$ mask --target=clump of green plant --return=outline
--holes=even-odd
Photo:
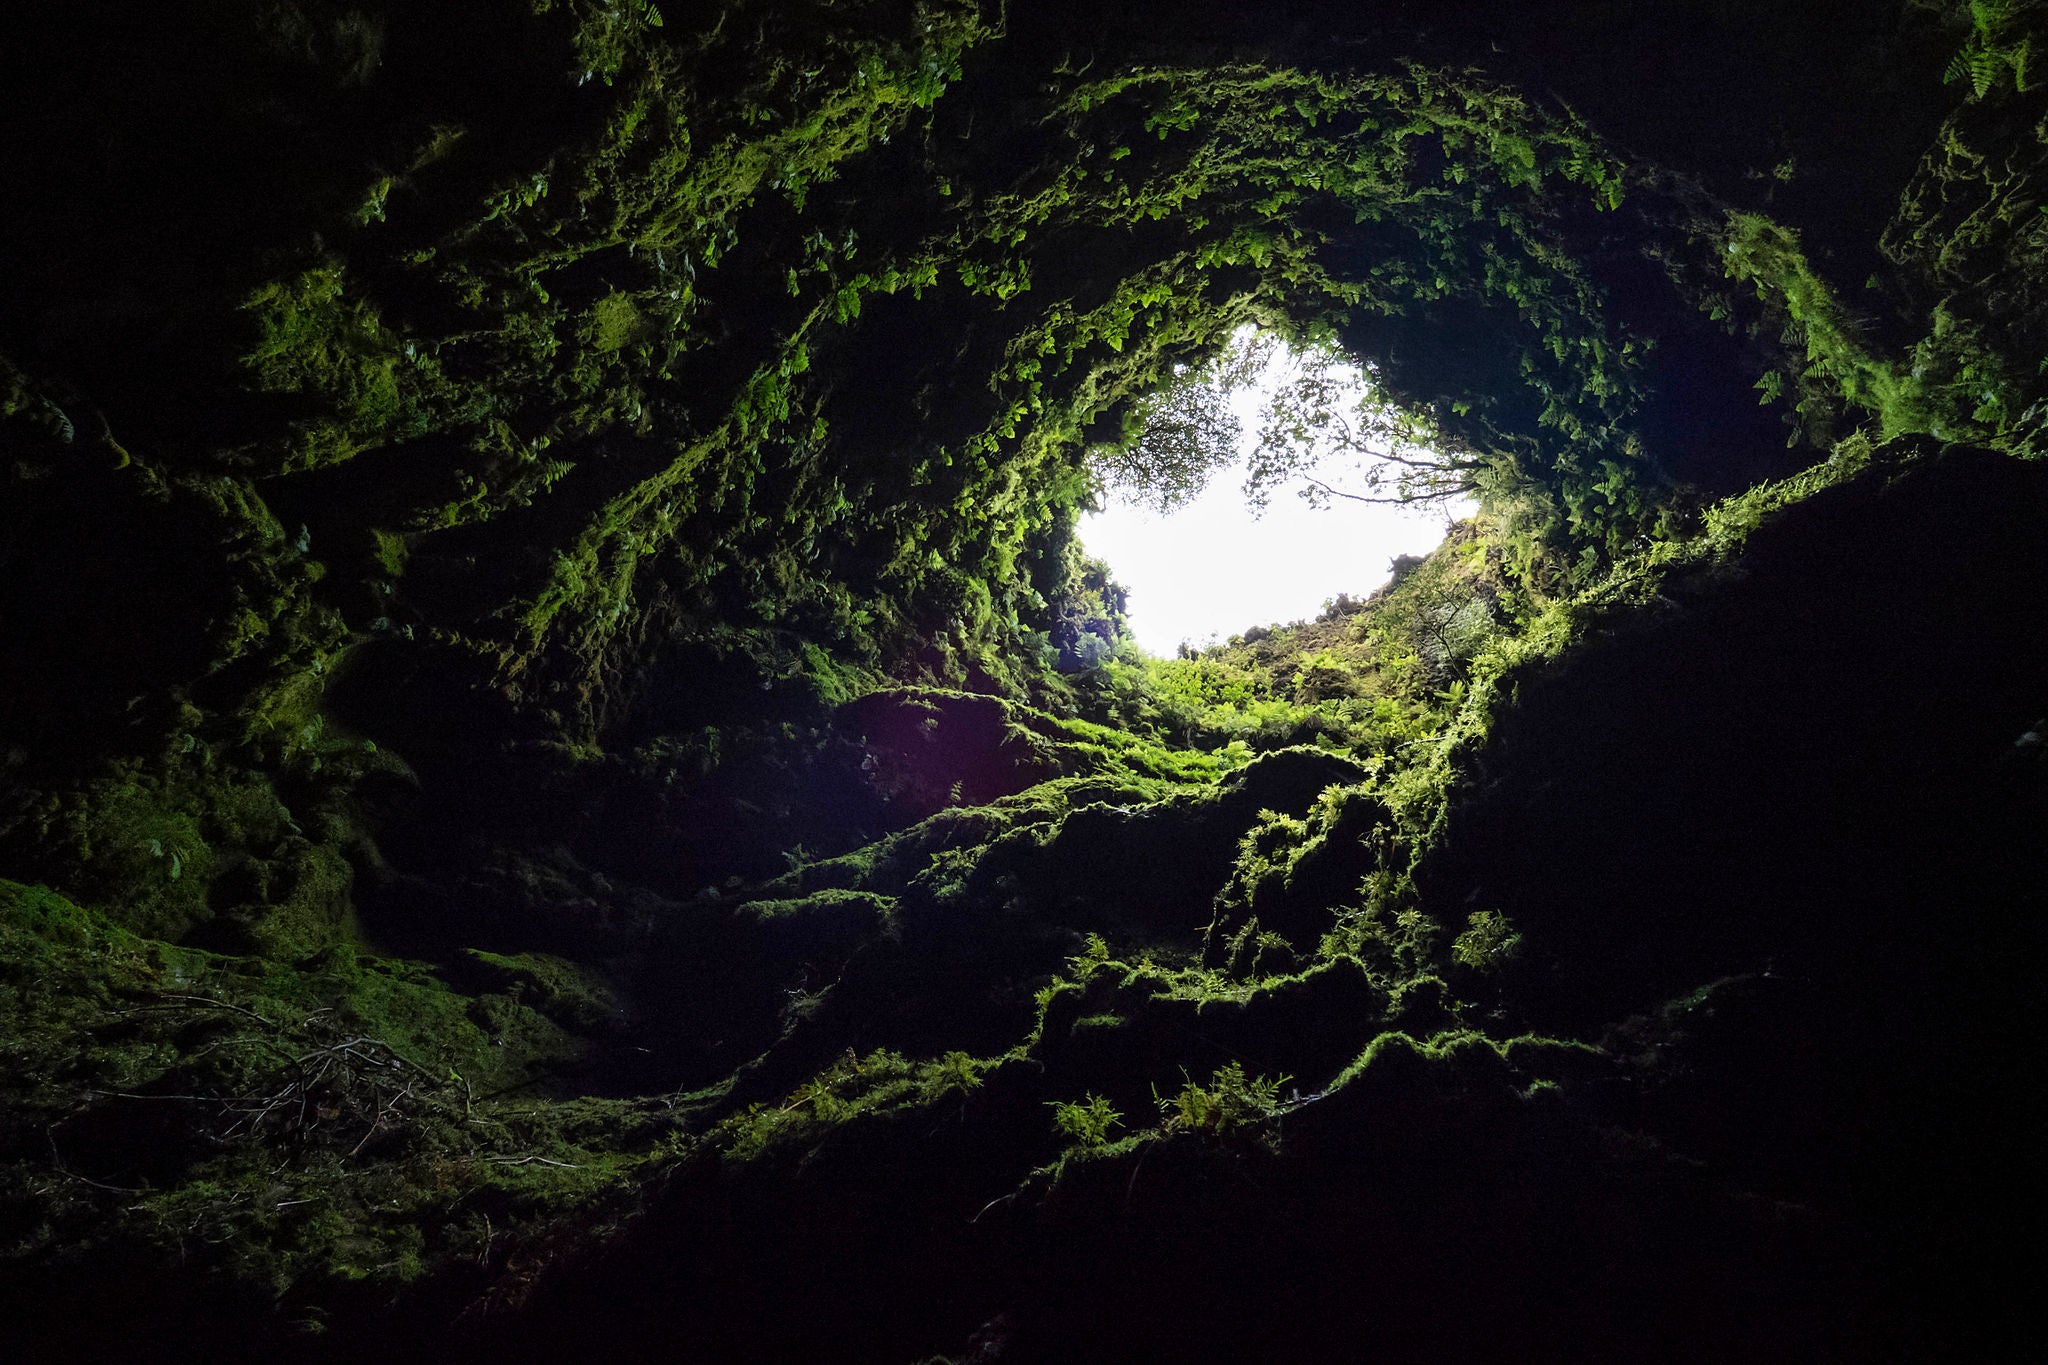
[[[1832,443],[1843,404],[1877,415],[1886,436],[1930,430],[1934,424],[1919,385],[1876,348],[1863,327],[1806,257],[1797,233],[1759,214],[1731,213],[1721,246],[1727,278],[1755,286],[1758,301],[1783,321],[1785,342],[1792,347],[1784,363],[1793,370],[1793,389],[1788,391],[1783,376],[1772,370],[1757,382],[1766,404],[1791,395],[1800,428],[1787,442],[1795,446],[1802,437],[1818,447]]]
[[[1111,955],[1108,943],[1100,934],[1091,932],[1085,936],[1082,951],[1068,959],[1068,963],[1077,980],[1084,981],[1109,963]]]
[[[959,1050],[950,1050],[937,1060],[919,1064],[917,1078],[921,1088],[921,1098],[935,1100],[956,1092],[964,1095],[978,1089],[982,1083],[981,1071],[988,1065]]]
[[[1496,911],[1481,911],[1468,916],[1468,926],[1453,942],[1451,950],[1453,959],[1463,965],[1481,972],[1495,972],[1519,956],[1523,937],[1505,916]]]
[[[950,1095],[966,1095],[982,1085],[982,1072],[995,1063],[981,1061],[955,1049],[938,1058],[915,1063],[885,1048],[860,1056],[849,1048],[840,1058],[797,1086],[779,1106],[755,1103],[729,1117],[708,1135],[712,1144],[739,1160],[752,1160],[790,1142],[819,1136],[823,1131],[867,1115],[936,1102]]]
[[[1437,921],[1418,909],[1392,900],[1406,889],[1404,876],[1384,867],[1365,878],[1368,903],[1364,908],[1340,911],[1333,928],[1324,935],[1318,949],[1324,957],[1346,955],[1358,958],[1373,974],[1397,981],[1428,972],[1442,929]]]
[[[2026,93],[2031,88],[2029,74],[2031,40],[2042,21],[2042,7],[2034,0],[1970,0],[1966,3],[1936,4],[1956,20],[1968,22],[1971,31],[1943,74],[1945,83],[1966,85],[1973,99],[1984,100],[2009,73],[2016,93]]]
[[[1090,1093],[1082,1101],[1066,1102],[1050,1102],[1055,1130],[1085,1148],[1096,1148],[1108,1144],[1110,1131],[1121,1122],[1123,1115],[1112,1107],[1106,1098]]]
[[[1153,1091],[1167,1130],[1192,1130],[1216,1136],[1271,1119],[1280,1111],[1280,1088],[1293,1078],[1284,1074],[1278,1077],[1248,1076],[1240,1062],[1232,1061],[1215,1070],[1206,1087],[1185,1076],[1183,1087],[1175,1094],[1162,1096]]]

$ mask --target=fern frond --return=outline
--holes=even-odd
[[[1975,96],[1980,99],[1987,95],[1995,84],[2000,70],[2004,64],[1999,54],[1992,49],[1983,49],[1972,56],[1970,70]]]
[[[2009,22],[2013,14],[2012,0],[1973,0],[1970,7],[1973,23],[1979,33],[1988,36]]]

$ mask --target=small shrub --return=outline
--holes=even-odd
[[[1107,1143],[1109,1131],[1121,1122],[1122,1114],[1112,1108],[1107,1099],[1091,1093],[1080,1102],[1052,1102],[1054,1126],[1058,1132],[1085,1147],[1099,1147]]]
[[[1292,1077],[1248,1077],[1240,1063],[1233,1061],[1218,1069],[1205,1087],[1189,1079],[1175,1096],[1154,1096],[1165,1118],[1164,1125],[1168,1130],[1182,1128],[1217,1134],[1273,1117],[1278,1108],[1280,1088]]]
[[[1067,959],[1069,966],[1079,980],[1085,981],[1097,970],[1106,965],[1110,959],[1110,947],[1100,934],[1091,932],[1085,936],[1082,952]]]
[[[955,1091],[965,1094],[981,1086],[981,1064],[965,1052],[953,1049],[934,1061],[925,1062],[918,1067],[918,1080],[925,1100],[935,1100]]]
[[[1523,939],[1505,916],[1496,911],[1483,911],[1472,914],[1468,920],[1468,927],[1454,939],[1451,951],[1455,961],[1480,972],[1493,972],[1504,966],[1519,954]]]
[[[1429,970],[1441,930],[1436,920],[1412,908],[1388,909],[1385,903],[1399,890],[1400,876],[1384,867],[1367,876],[1363,892],[1371,903],[1364,909],[1339,912],[1335,927],[1323,935],[1318,950],[1322,956],[1353,955],[1371,971],[1398,982]]]

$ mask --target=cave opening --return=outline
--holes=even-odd
[[[1469,490],[1447,479],[1427,488],[1401,482],[1400,473],[1442,465],[1422,449],[1403,449],[1408,465],[1396,466],[1383,457],[1401,438],[1378,413],[1384,407],[1360,370],[1332,352],[1305,354],[1283,337],[1244,329],[1230,339],[1222,356],[1208,366],[1174,377],[1171,396],[1140,403],[1145,418],[1128,450],[1097,454],[1095,471],[1102,488],[1078,529],[1082,543],[1125,591],[1129,635],[1140,647],[1161,658],[1216,644],[1225,637],[1331,613],[1384,587],[1398,559],[1419,559],[1441,544],[1447,527],[1478,512]]]

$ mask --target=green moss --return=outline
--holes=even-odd
[[[11,830],[14,854],[124,926],[151,937],[174,940],[197,933],[213,944],[293,963],[347,937],[355,873],[345,851],[363,832],[352,789],[367,776],[410,776],[403,763],[363,742],[329,734],[314,704],[319,678],[309,693],[288,688],[273,696],[262,730],[285,771],[266,776],[215,751],[215,742],[181,727],[159,764],[120,763],[107,776],[46,796],[31,818]],[[279,736],[274,721],[297,714],[313,719]]]
[[[821,948],[833,945],[843,950],[869,934],[888,930],[894,923],[895,898],[866,891],[825,888],[793,899],[749,901],[736,909],[734,917],[758,927],[764,934]]]
[[[259,287],[242,304],[257,333],[243,360],[253,384],[263,392],[305,396],[327,411],[296,423],[289,441],[260,452],[259,457],[273,469],[311,469],[348,460],[365,449],[426,431],[457,398],[434,364],[390,332],[372,306],[350,294],[344,265],[328,258],[292,276]]]
[[[1476,971],[1487,972],[1499,971],[1517,956],[1521,947],[1521,937],[1498,911],[1480,911],[1469,915],[1467,926],[1452,943],[1451,954],[1457,962]]]
[[[618,352],[630,343],[641,326],[641,317],[630,295],[614,293],[605,296],[592,305],[588,313],[585,333],[587,344],[599,351]]]
[[[183,948],[141,937],[48,890],[0,881],[0,1037],[7,1039],[0,1201],[38,1232],[7,1255],[115,1253],[121,1248],[200,1248],[213,1269],[269,1295],[306,1291],[323,1280],[405,1283],[452,1255],[502,1255],[558,1218],[629,1207],[635,1170],[656,1155],[664,1127],[654,1110],[630,1103],[589,1101],[548,1105],[510,1098],[577,1053],[577,1045],[534,1011],[505,997],[464,997],[420,966],[337,951],[302,970]],[[495,1249],[470,1240],[483,1209],[496,1215],[493,1236],[513,1239]],[[476,1023],[478,1003],[502,1000],[494,1032]]]
[[[134,333],[160,373],[123,379],[131,351],[73,355],[78,394],[0,366],[6,580],[47,625],[20,658],[54,670],[45,710],[80,722],[9,730],[0,749],[0,854],[66,894],[0,883],[0,1194],[24,1255],[83,1248],[146,1265],[186,1254],[274,1295],[412,1282],[457,1258],[499,1267],[571,1218],[593,1239],[678,1157],[763,1190],[831,1144],[962,1143],[959,1184],[1000,1188],[1072,1137],[1079,1166],[1164,1148],[1224,1159],[1189,1134],[1270,1133],[1299,1106],[1565,1093],[1606,1059],[1570,1040],[1482,1035],[1514,1012],[1516,927],[1428,882],[1519,689],[1595,635],[1653,610],[1675,575],[1732,573],[1750,535],[1799,501],[1920,458],[1896,433],[2038,446],[2040,321],[2025,4],[1962,19],[1969,102],[1911,188],[1887,248],[1930,306],[1890,330],[1857,315],[1795,231],[1607,146],[1576,114],[1457,68],[1157,61],[1009,72],[940,105],[994,11],[968,2],[701,6],[535,0],[426,107],[406,74],[365,100],[244,99],[316,157],[285,206],[204,205],[204,221],[251,220],[229,269],[166,224],[165,260],[196,256],[189,280],[153,282],[154,258],[24,313],[56,356],[70,331]],[[1247,324],[1361,358],[1484,508],[1380,594],[1162,661],[1126,646],[1120,589],[1075,537],[1100,457]],[[1697,368],[1751,367],[1831,459],[1692,513],[1658,472],[1659,344],[1693,303],[1750,334]],[[374,79],[386,23],[410,73],[434,58],[437,25],[294,4],[263,6],[261,47],[350,92]],[[437,941],[441,968],[364,952],[356,912]],[[568,1100],[573,1085],[666,1086],[703,1087],[672,1101]],[[341,722],[392,728],[421,774]],[[1157,1112],[1160,1129],[1110,1142],[1111,1116]],[[50,279],[96,279],[103,260],[55,261]]]
[[[569,1029],[587,1033],[615,1020],[621,1007],[611,990],[590,970],[559,957],[534,953],[505,956],[471,948],[466,955],[487,973],[497,993],[503,994]]]
[[[728,1117],[706,1134],[703,1145],[732,1161],[747,1162],[816,1145],[841,1126],[935,1105],[976,1090],[997,1063],[978,1061],[956,1050],[934,1059],[914,1063],[885,1049],[858,1057],[849,1049],[843,1057],[801,1083],[778,1106],[756,1103]]]
[[[378,570],[394,580],[404,575],[410,552],[410,543],[404,535],[390,531],[373,529],[371,533],[374,543],[373,561]]]
[[[1446,1091],[1476,1083],[1505,1082],[1511,1072],[1498,1044],[1476,1032],[1462,1030],[1435,1034],[1420,1042],[1405,1031],[1381,1033],[1329,1087],[1332,1094],[1355,1090],[1357,1097],[1405,1097],[1417,1092]]]

